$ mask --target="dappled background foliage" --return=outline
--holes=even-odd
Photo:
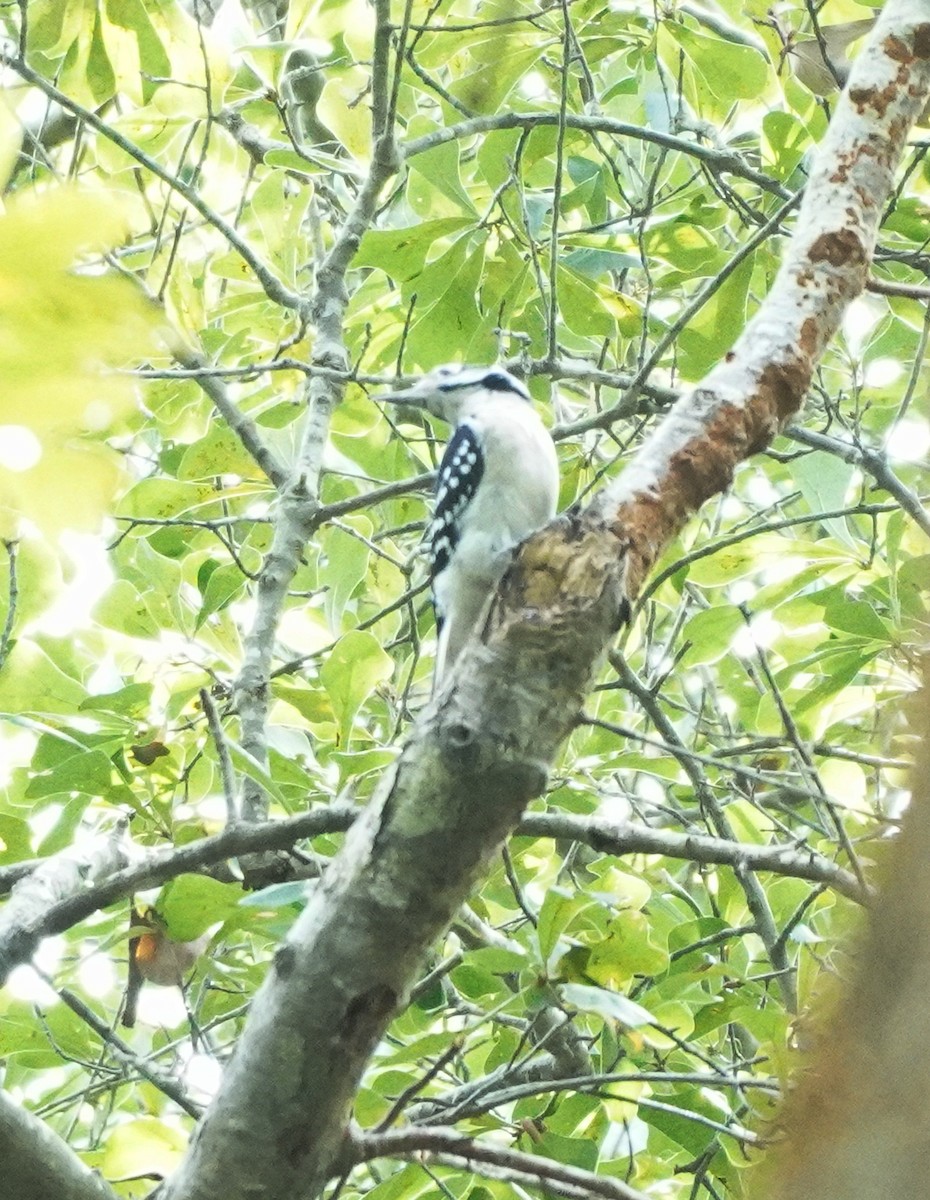
[[[802,4],[698,5],[449,3],[393,5],[388,105],[407,164],[389,183],[346,277],[346,392],[330,423],[317,519],[275,630],[266,764],[243,750],[230,698],[254,624],[256,584],[272,541],[276,492],[252,453],[258,439],[283,463],[298,451],[313,371],[314,327],[306,306],[315,267],[351,211],[370,165],[373,8],[363,0],[274,4],[37,3],[0,10],[11,52],[22,43],[31,73],[10,73],[0,125],[8,184],[0,231],[2,505],[0,869],[84,842],[128,814],[139,846],[184,845],[223,827],[228,803],[200,692],[213,696],[234,769],[270,796],[272,816],[367,799],[429,689],[434,639],[422,546],[430,480],[446,431],[379,406],[378,388],[446,361],[504,361],[527,380],[558,441],[565,509],[617,472],[679,392],[725,354],[774,278],[809,151],[825,130],[830,105],[792,77],[790,37],[812,35]],[[792,1061],[799,1018],[838,973],[859,887],[899,819],[909,734],[906,704],[924,628],[928,523],[917,498],[926,487],[926,146],[920,129],[876,252],[874,282],[822,363],[803,423],[754,460],[664,555],[534,809],[824,855],[851,872],[846,895],[790,870],[758,873],[654,853],[615,858],[579,841],[517,836],[427,966],[424,981],[374,1060],[353,1114],[367,1128],[391,1115],[443,1123],[677,1196],[737,1193]],[[147,990],[128,1054],[88,1023],[82,1004],[113,1026],[125,981],[128,905],[117,905],[42,946],[43,985],[25,968],[0,998],[4,1080],[127,1196],[143,1195],[184,1149],[189,1119],[159,1081],[176,1075],[193,1105],[206,1102],[269,960],[307,893],[303,879],[247,894],[228,874],[179,878],[154,900],[176,938],[214,934],[182,1006],[173,991]],[[390,1163],[352,1174],[343,1195],[467,1194],[461,1170]],[[311,880],[341,842],[343,822],[302,847]],[[869,16],[867,6],[831,0],[819,13],[823,24]],[[213,381],[250,425],[243,439],[205,389]],[[510,1184],[485,1180],[483,1194],[511,1196]]]

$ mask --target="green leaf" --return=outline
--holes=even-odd
[[[162,627],[151,611],[145,599],[129,580],[117,579],[107,590],[94,609],[94,617],[102,625],[133,637],[148,638],[157,638]]]
[[[414,278],[422,271],[427,257],[438,241],[459,232],[471,224],[469,218],[448,217],[432,220],[425,220],[416,225],[395,229],[379,229],[369,230],[364,234],[354,261],[354,266],[368,266],[380,269],[397,282],[405,282]]]
[[[774,172],[780,180],[788,180],[801,162],[805,153],[810,149],[811,141],[809,132],[805,127],[793,114],[779,111],[769,111],[763,118],[762,127],[768,146],[769,154],[773,162]]]
[[[538,918],[536,934],[541,958],[544,963],[548,961],[556,948],[558,941],[574,918],[592,904],[591,899],[584,895],[553,887],[547,890]]]
[[[270,773],[250,754],[243,749],[238,743],[227,737],[227,748],[234,767],[260,786],[277,803],[287,810],[287,802],[277,783]]]
[[[201,936],[212,926],[225,920],[241,901],[241,889],[235,885],[222,883],[206,876],[183,874],[170,881],[161,891],[155,904],[156,911],[164,921],[168,935],[174,940],[182,942],[191,941]]]
[[[431,216],[435,212],[433,189],[453,202],[454,206],[471,214],[476,214],[471,198],[462,185],[459,170],[459,143],[455,140],[449,140],[411,158],[408,163],[410,173],[408,181],[407,194],[413,211],[424,217]],[[422,118],[416,118],[408,128],[408,137],[418,137],[430,134],[437,128],[433,123]]]
[[[685,624],[681,638],[688,648],[683,658],[684,663],[690,667],[709,664],[717,661],[730,650],[735,634],[746,625],[744,616],[738,607],[733,605],[718,604],[695,615]]]
[[[152,696],[152,684],[147,682],[132,682],[121,688],[111,692],[94,694],[81,703],[80,710],[102,712],[138,717],[147,712]]]
[[[843,508],[855,473],[855,467],[836,456],[823,451],[814,451],[791,460],[790,470],[812,513],[835,511]],[[846,517],[828,519],[824,525],[837,538],[852,549],[857,550],[857,540],[851,535]]]
[[[65,673],[42,648],[28,638],[22,637],[17,642],[0,676],[0,713],[9,713],[14,719],[27,713],[38,714],[71,713],[76,710],[86,695],[82,685]]]
[[[87,64],[87,77],[93,97],[98,104],[102,104],[112,99],[116,86],[116,79],[107,51],[103,35],[103,22],[99,11],[97,9]]]
[[[754,256],[750,255],[735,269],[692,319],[680,335],[679,344],[682,353],[679,364],[684,376],[691,380],[700,379],[707,370],[731,348],[745,323],[747,299],[753,272]]]
[[[325,601],[325,611],[330,629],[336,634],[340,631],[346,607],[353,593],[366,577],[369,562],[370,550],[363,540],[338,527],[331,527],[321,542],[324,557],[319,569],[319,581],[326,588]],[[369,537],[373,531],[370,520],[365,516],[349,518],[346,523],[357,530],[363,537]]]
[[[632,1029],[653,1023],[654,1019],[649,1011],[620,993],[597,987],[573,983],[559,985],[559,992],[566,1003],[582,1011],[592,1013],[609,1020],[614,1020],[626,1027]]]
[[[598,1146],[591,1137],[569,1137],[560,1135],[547,1129],[541,1137],[536,1138],[530,1143],[533,1153],[576,1168],[593,1172],[596,1168],[599,1156]]]
[[[328,694],[339,725],[338,746],[348,746],[355,717],[362,704],[376,687],[390,679],[393,673],[393,661],[372,634],[364,631],[351,631],[343,636],[326,659],[320,671],[320,678]]]
[[[678,22],[662,22],[659,31],[660,46],[666,34],[670,35],[700,73],[703,84],[711,93],[725,103],[732,103],[734,98],[756,99],[764,93],[768,80],[768,67],[760,52],[756,49],[697,30]],[[678,58],[675,50],[670,47],[670,65]]]
[[[831,629],[886,643],[891,640],[891,634],[884,621],[880,618],[871,604],[858,600],[833,600],[824,608],[824,620]]]
[[[599,278],[611,272],[617,272],[632,269],[641,269],[642,263],[638,256],[622,251],[591,246],[580,246],[561,255],[560,264],[569,267],[577,273],[593,278]]]
[[[305,906],[308,896],[308,885],[306,880],[296,880],[270,885],[255,892],[250,893],[240,899],[238,903],[241,907],[270,908],[286,907],[293,905]]]
[[[28,822],[17,817],[0,813],[0,864],[7,864],[22,861],[32,856],[32,837]]]
[[[34,775],[26,790],[26,795],[31,798],[39,798],[60,793],[81,792],[94,796],[106,796],[112,778],[113,766],[109,757],[99,749],[82,752],[68,757],[53,770]]]
[[[152,1117],[141,1117],[115,1126],[107,1138],[100,1163],[100,1169],[105,1177],[116,1180],[149,1177],[163,1178],[172,1173],[182,1159],[188,1140],[186,1134],[175,1126]]]
[[[461,356],[461,346],[468,345],[481,323],[481,315],[477,303],[484,260],[485,238],[476,239],[470,236],[461,238],[443,255],[424,270],[417,284],[418,301],[408,339],[408,350],[413,361],[432,365],[445,360],[453,360]],[[431,304],[430,296],[437,296]]]
[[[206,580],[203,590],[203,601],[195,622],[198,627],[212,614],[220,611],[242,595],[247,583],[241,568],[235,564],[224,564],[216,567]]]

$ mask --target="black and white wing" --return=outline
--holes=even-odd
[[[430,576],[436,612],[437,631],[441,632],[445,616],[437,599],[436,579],[447,569],[460,536],[463,514],[474,497],[484,472],[484,463],[478,436],[474,428],[466,422],[457,427],[447,446],[440,465],[436,484],[434,513],[427,533],[430,549]]]

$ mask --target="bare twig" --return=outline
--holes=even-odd
[[[438,1160],[465,1166],[479,1173],[541,1188],[549,1193],[579,1200],[590,1197],[601,1197],[605,1200],[646,1200],[646,1195],[615,1177],[601,1176],[545,1158],[472,1139],[451,1128],[405,1128],[374,1133],[352,1130],[346,1150],[350,1161],[361,1162],[380,1157],[406,1157],[416,1155],[428,1155]]]
[[[2,670],[10,651],[15,626],[18,597],[17,560],[17,541],[10,539],[4,539],[3,544],[7,552],[8,562],[7,611],[3,629],[0,635],[0,670]]]
[[[300,296],[285,286],[266,264],[262,262],[228,222],[204,202],[197,190],[164,168],[153,158],[92,111],[79,104],[19,58],[5,60],[7,65],[22,78],[39,89],[50,99],[79,118],[84,124],[112,142],[142,166],[180,195],[217,230],[245,261],[270,299],[288,309],[301,310],[304,302]]]
[[[235,825],[238,820],[235,773],[219,714],[208,689],[202,688],[200,692],[201,704],[206,715],[209,729],[216,749],[227,812],[227,826]]]

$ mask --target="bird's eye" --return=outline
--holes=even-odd
[[[458,364],[446,364],[436,368],[436,375],[441,378],[448,378],[457,374],[461,371],[462,367]]]
[[[490,391],[501,392],[509,392],[528,400],[530,396],[526,388],[523,384],[508,373],[500,371],[490,371],[482,380],[483,386]]]

